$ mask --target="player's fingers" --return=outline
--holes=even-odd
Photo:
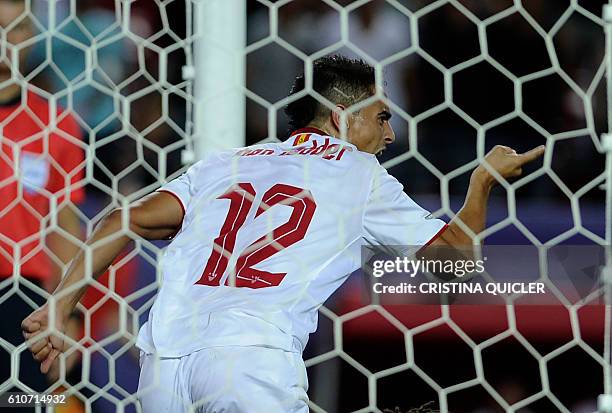
[[[41,364],[40,371],[44,374],[48,373],[48,372],[56,358],[60,355],[59,351],[55,349],[52,349],[47,357]]]
[[[33,333],[26,339],[26,343],[29,349],[30,349],[38,343],[43,342],[47,343],[48,341],[48,337],[40,338],[36,337],[40,334],[38,333]]]
[[[517,168],[514,172],[513,177],[517,177],[522,175],[522,168],[521,167]]]
[[[38,335],[42,332],[41,330],[37,330],[33,332],[30,332],[22,331],[22,334],[25,340],[28,340]]]
[[[27,332],[34,332],[40,329],[42,327],[41,326],[40,322],[32,320],[29,318],[25,318],[27,319],[23,320],[21,325],[22,331]]]
[[[52,350],[52,346],[48,345],[44,347],[44,348],[37,352],[33,354],[34,359],[40,362],[46,359]]]
[[[64,349],[65,343],[64,338],[60,335],[64,333],[59,332],[60,336],[56,335],[51,335],[50,337],[50,341],[53,347],[60,350]]]
[[[543,155],[545,151],[545,146],[541,145],[526,152],[520,155],[521,160],[523,164],[526,163],[530,162],[536,159],[537,159]]]
[[[44,348],[48,346],[49,342],[48,338],[46,336],[45,338],[34,342],[28,345],[31,352],[35,354],[42,350]]]

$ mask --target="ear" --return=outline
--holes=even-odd
[[[331,112],[332,123],[336,130],[340,131],[341,130],[342,120],[343,122],[341,113],[345,111],[346,109],[345,105],[337,104],[336,106]],[[346,126],[347,130],[349,126],[348,124],[348,120],[344,120],[347,122]]]

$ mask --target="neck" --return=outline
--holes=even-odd
[[[12,83],[7,86],[2,88],[0,88],[0,103],[10,101],[20,96],[21,92],[21,86],[15,83]]]
[[[315,128],[320,130],[326,134],[326,135],[338,138],[339,134],[337,130],[329,125],[325,124],[321,124],[313,122],[313,123],[308,124],[307,127],[311,128]]]

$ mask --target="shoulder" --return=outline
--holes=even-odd
[[[227,150],[213,150],[205,153],[203,157],[190,165],[185,172],[187,174],[192,178],[197,178],[200,174],[207,173],[216,165],[227,165],[238,149],[231,149]]]
[[[355,151],[349,154],[349,156],[352,161],[353,166],[358,168],[368,174],[371,179],[374,180],[388,177],[393,178],[387,171],[380,163],[378,159],[375,155],[359,151]]]
[[[382,165],[378,164],[376,168],[373,168],[373,172],[371,178],[371,185],[369,195],[371,200],[384,199],[401,197],[404,193],[404,188],[403,184],[399,182],[397,178],[390,174]]]

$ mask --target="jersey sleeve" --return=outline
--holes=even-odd
[[[166,192],[174,196],[180,203],[185,214],[185,212],[195,192],[197,187],[196,183],[199,172],[203,167],[204,161],[202,160],[194,164],[183,174],[177,178],[167,183],[157,190],[159,192]]]
[[[415,246],[426,245],[435,239],[446,227],[446,223],[439,219],[432,218],[430,213],[415,202],[403,191],[403,186],[381,166],[374,176],[370,195],[366,203],[364,214],[364,238],[377,244],[392,245],[411,245]]]

